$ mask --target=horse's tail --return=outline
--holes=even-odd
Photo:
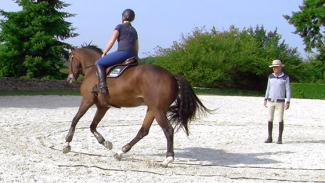
[[[176,79],[178,83],[179,91],[178,95],[173,105],[170,106],[168,115],[170,122],[174,125],[177,130],[181,127],[182,127],[187,135],[189,135],[189,131],[188,126],[189,122],[195,119],[196,116],[201,114],[203,113],[210,112],[210,110],[206,108],[195,94],[189,82],[184,78],[180,76],[175,76],[175,80]]]

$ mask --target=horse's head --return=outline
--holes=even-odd
[[[101,49],[95,46],[89,44],[84,46],[80,48],[72,48],[69,55],[69,74],[67,80],[67,81],[71,83],[76,80],[77,80],[80,74],[84,74],[86,78],[87,73],[89,73],[93,71],[95,71],[90,68],[94,68],[96,60],[97,60],[101,57],[102,53]]]
[[[72,49],[69,55],[69,60],[68,58],[69,66],[69,73],[67,79],[68,82],[71,83],[76,80],[77,80],[79,76],[82,72],[82,67],[81,63],[80,58],[77,53],[78,52],[77,49]]]

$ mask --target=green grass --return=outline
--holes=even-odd
[[[315,99],[325,99],[325,84],[307,83],[291,83],[291,92],[292,98]],[[197,94],[216,95],[237,96],[264,96],[264,91],[260,92],[261,91],[242,90],[238,89],[228,89],[208,88],[194,88],[194,89]]]
[[[209,95],[217,95],[238,96],[261,96],[264,94],[263,93],[255,91],[246,90],[232,89],[227,89],[207,88],[196,88],[195,86],[194,90],[196,94]],[[58,90],[54,90],[30,91],[0,91],[0,96],[24,96],[43,95],[80,95],[79,90],[65,89],[60,89],[62,90],[56,89]]]
[[[306,83],[291,83],[291,89],[292,97],[294,98],[298,98],[315,99],[325,99],[325,84]]]
[[[293,98],[318,99],[325,99],[325,84],[303,83],[291,83],[292,97]],[[237,96],[264,96],[264,90],[263,92],[247,90],[235,89],[230,89],[208,88],[199,88],[195,87],[194,90],[196,94],[207,95],[214,95]],[[72,95],[76,96],[80,95],[79,90],[71,89],[52,89],[54,90],[30,91],[0,91],[0,96],[23,96],[44,95]]]
[[[195,86],[194,90],[196,94],[209,95],[217,95],[234,96],[262,96],[265,94],[262,92],[249,90],[235,89],[230,89],[222,88],[224,89],[216,88],[196,88]]]

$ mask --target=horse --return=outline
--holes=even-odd
[[[143,64],[128,68],[122,75],[116,78],[106,78],[109,88],[109,95],[105,98],[110,105],[108,106],[101,103],[99,95],[95,93],[93,89],[98,83],[98,79],[96,74],[95,63],[102,55],[102,51],[97,47],[90,45],[72,49],[69,55],[69,72],[67,80],[71,83],[77,79],[81,73],[84,77],[80,87],[81,103],[77,112],[73,119],[67,135],[65,139],[66,141],[63,148],[63,153],[67,153],[71,151],[70,143],[72,140],[76,126],[79,120],[87,111],[92,105],[96,105],[97,110],[90,126],[90,130],[100,144],[110,150],[112,149],[112,143],[104,138],[96,129],[99,123],[107,111],[111,107],[136,107],[142,105],[147,106],[147,110],[141,127],[136,135],[130,142],[123,146],[121,150],[113,155],[117,160],[121,160],[123,154],[127,153],[135,144],[148,134],[154,118],[162,129],[167,141],[167,148],[166,157],[161,165],[165,167],[174,161],[174,147],[173,143],[174,137],[174,131],[183,128],[186,134],[189,135],[189,130],[188,128],[189,122],[195,119],[202,114],[210,111],[204,106],[194,92],[190,84],[185,78],[171,74],[170,72],[158,66],[151,64]]]

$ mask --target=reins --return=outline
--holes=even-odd
[[[90,64],[92,65],[85,66],[85,69],[87,69],[91,67],[95,66],[95,64]]]

